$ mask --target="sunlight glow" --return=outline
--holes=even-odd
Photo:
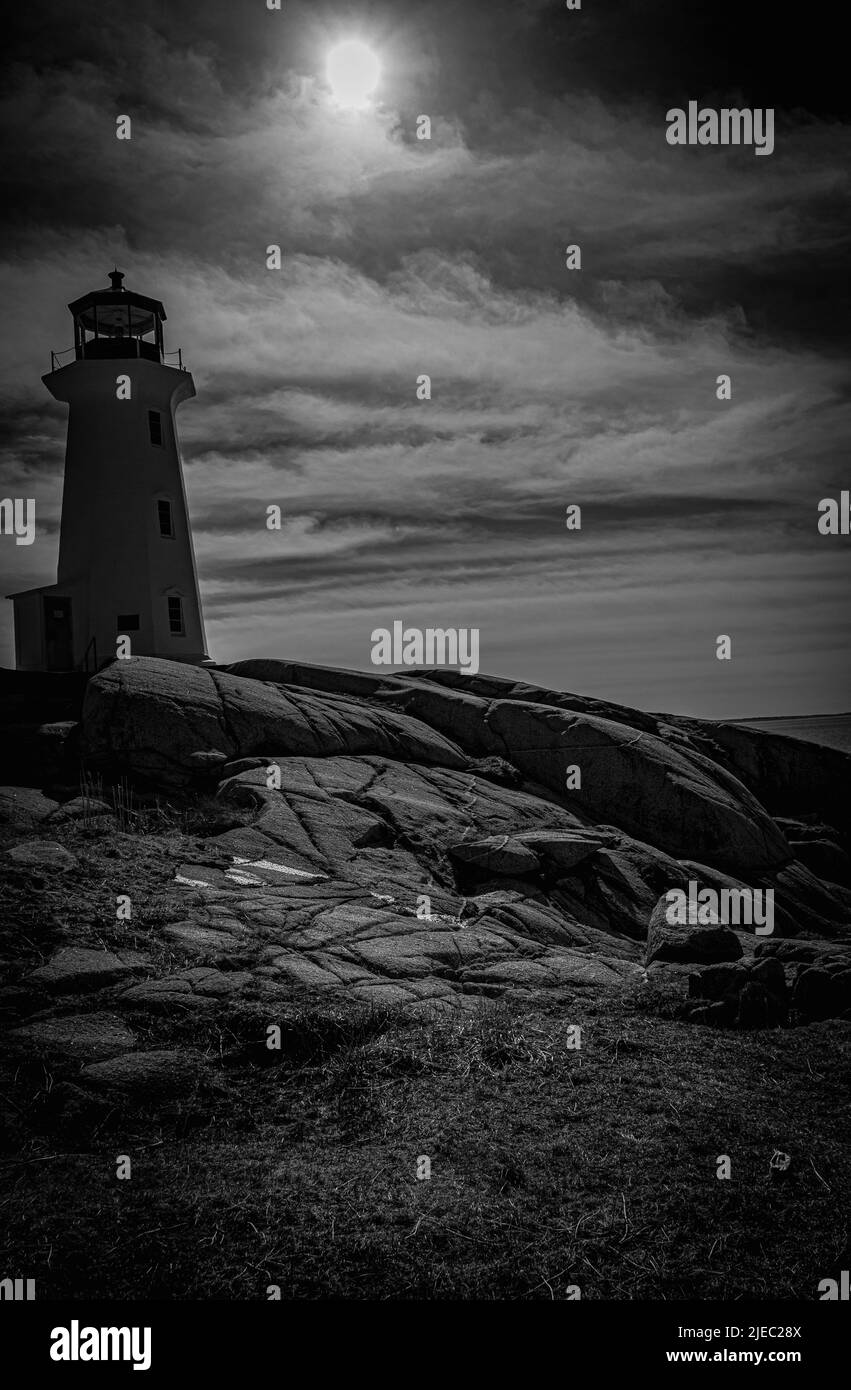
[[[351,109],[361,109],[367,106],[378,81],[380,73],[380,64],[377,56],[367,45],[357,40],[348,40],[336,46],[328,55],[326,74],[335,99],[339,105]]]

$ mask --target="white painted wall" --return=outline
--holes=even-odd
[[[138,613],[140,629],[128,632],[133,653],[201,663],[207,656],[193,548],[174,420],[177,405],[196,394],[190,373],[136,358],[76,361],[42,378],[53,396],[70,404],[57,583],[41,591],[70,596],[73,603],[73,644],[75,664],[81,661],[92,636],[96,637],[98,662],[116,654],[117,616]],[[183,603],[184,635],[170,633],[167,596],[178,595]],[[171,503],[174,537],[160,535],[157,502],[161,497]],[[161,415],[162,447],[151,443],[147,413],[153,409]],[[32,602],[16,601],[16,622],[33,620]],[[33,635],[20,635],[17,648],[31,659],[37,644]],[[132,394],[129,400],[117,399],[117,377],[129,376]]]

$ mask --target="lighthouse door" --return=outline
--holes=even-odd
[[[45,596],[44,601],[44,625],[46,665],[48,670],[65,671],[73,669],[72,619],[70,598]]]

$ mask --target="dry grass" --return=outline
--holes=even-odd
[[[75,1064],[17,1060],[0,1066],[0,1107],[6,1126],[0,1170],[5,1269],[37,1279],[41,1297],[262,1299],[269,1284],[279,1285],[284,1298],[561,1299],[573,1283],[590,1299],[815,1299],[817,1282],[848,1266],[849,1172],[846,1116],[851,1028],[842,1021],[746,1034],[684,1024],[664,990],[644,990],[632,996],[554,996],[428,1019],[293,993],[277,1007],[248,1003],[188,1017],[135,1011],[129,1021],[144,1048],[184,1048],[205,1059],[205,1084],[174,1101],[125,1104],[81,1100]],[[68,942],[145,950],[161,973],[178,968],[160,928],[185,912],[170,886],[176,865],[206,847],[184,827],[218,825],[222,804],[202,807],[192,823],[185,807],[164,803],[133,810],[146,833],[89,834],[85,825],[63,825],[55,834],[85,862],[68,880],[8,881],[0,921],[0,945],[15,978]],[[114,922],[115,883],[120,880],[134,896],[133,923]],[[788,1174],[771,1178],[768,1164],[775,1148],[793,1155]],[[115,1180],[115,1160],[123,1152],[134,1159],[130,1182]],[[281,1050],[265,1047],[268,1024],[281,1026]],[[567,1027],[582,1025],[582,1050],[566,1046]],[[715,1177],[721,1154],[732,1157],[732,1180]],[[116,1007],[84,994],[75,1009]],[[417,1161],[430,1158],[431,1178],[417,1180]]]
[[[757,1034],[727,1034],[668,1021],[605,1000],[570,1009],[586,1027],[582,1051],[564,1051],[564,1010],[510,1008],[430,1021],[296,1001],[278,1014],[284,1041],[279,1054],[264,1048],[269,1011],[247,1007],[204,1021],[133,1018],[147,1045],[193,1047],[210,1059],[210,1083],[178,1104],[84,1118],[63,1129],[49,1100],[58,1077],[29,1077],[26,1148],[4,1171],[12,1189],[4,1204],[10,1259],[57,1295],[189,1298],[263,1298],[267,1284],[280,1284],[284,1298],[561,1298],[570,1283],[592,1298],[814,1298],[817,1282],[847,1261],[848,1162],[842,1110],[849,1077],[847,1024]],[[793,1155],[789,1174],[772,1180],[768,1161],[777,1147]],[[112,1177],[117,1153],[134,1155],[134,1177],[126,1184]],[[733,1161],[732,1181],[718,1181],[715,1160],[726,1152]],[[431,1158],[432,1178],[417,1180],[419,1157]]]

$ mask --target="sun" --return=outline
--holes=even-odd
[[[336,46],[328,55],[326,73],[334,98],[340,106],[350,109],[361,109],[368,105],[371,96],[377,85],[380,73],[380,65],[377,55],[365,44],[357,40],[348,40]]]

